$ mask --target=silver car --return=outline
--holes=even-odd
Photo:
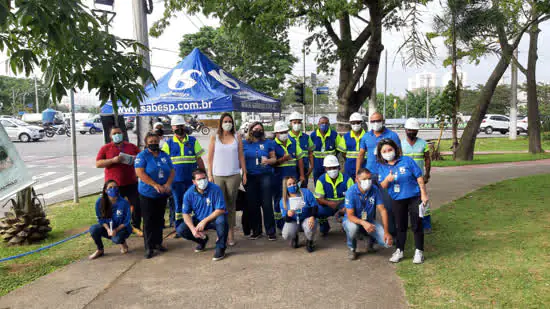
[[[14,118],[0,118],[0,123],[4,128],[7,133],[8,137],[13,140],[18,140],[24,142],[37,141],[44,138],[45,133],[43,127],[35,126]]]

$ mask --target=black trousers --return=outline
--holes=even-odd
[[[397,239],[396,244],[398,249],[404,251],[407,235],[408,222],[407,213],[410,216],[411,228],[414,234],[415,246],[417,250],[424,250],[424,236],[422,220],[419,216],[419,206],[421,202],[420,196],[402,200],[393,200],[393,214],[395,219],[397,232]]]
[[[251,232],[258,235],[262,233],[262,211],[263,213],[263,220],[265,231],[268,236],[276,234],[271,187],[272,175],[268,174],[255,175],[247,174],[246,197],[246,204],[243,213],[242,222],[245,235]]]
[[[140,205],[140,202],[138,190],[138,183],[132,184],[119,187],[120,196],[128,199],[128,200],[133,208],[131,222],[132,226],[138,229],[141,229],[142,213]]]
[[[144,226],[143,233],[144,231],[144,244],[146,250],[154,250],[157,246],[162,244],[163,231],[164,225],[164,215],[167,201],[167,197],[154,198],[150,198],[140,195],[140,200]]]

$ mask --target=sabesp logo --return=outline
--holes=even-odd
[[[215,69],[207,73],[210,75],[214,78],[219,82],[225,86],[232,89],[240,89],[240,84],[239,86],[238,82],[231,78],[226,75],[224,70],[220,69],[217,73]]]
[[[188,70],[183,73],[183,69],[175,69],[172,74],[168,82],[168,87],[172,90],[182,90],[189,89],[193,87],[197,84],[196,80],[192,78],[192,74],[195,73],[201,76],[202,72],[195,70]],[[178,83],[184,83],[179,88]]]

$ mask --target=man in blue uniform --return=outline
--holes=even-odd
[[[346,212],[343,224],[347,239],[347,245],[349,249],[348,256],[349,260],[355,260],[357,256],[356,248],[357,238],[359,234],[368,235],[367,244],[367,251],[373,251],[374,241],[383,246],[388,247],[392,245],[392,237],[389,233],[388,228],[388,215],[385,208],[379,191],[377,186],[372,184],[371,172],[364,168],[360,168],[357,174],[356,183],[346,192],[345,205]],[[380,214],[382,219],[383,225],[375,221],[377,210]]]
[[[314,182],[316,183],[320,176],[326,172],[323,166],[323,161],[326,156],[331,155],[336,155],[337,151],[345,153],[346,149],[343,138],[335,131],[331,129],[329,120],[326,116],[322,116],[319,120],[318,124],[319,128],[310,135],[314,146],[313,155],[314,159],[313,168],[313,172]]]
[[[353,179],[355,179],[356,171],[356,164],[357,160],[360,150],[360,142],[363,137],[366,133],[362,126],[363,122],[362,116],[356,112],[351,115],[349,120],[350,122],[351,130],[342,136],[344,140],[346,146],[344,172]]]
[[[289,132],[289,140],[294,144],[298,144],[302,150],[304,154],[303,159],[303,165],[305,180],[301,184],[301,188],[307,188],[309,178],[313,170],[312,168],[313,160],[313,151],[315,147],[312,141],[310,136],[302,133],[302,116],[299,112],[294,112],[290,115],[289,120],[291,125],[291,129]]]
[[[200,252],[204,251],[209,238],[205,231],[209,229],[215,229],[217,234],[216,249],[213,259],[215,261],[223,259],[225,254],[228,231],[227,213],[224,198],[221,188],[215,184],[209,182],[204,169],[199,168],[192,172],[192,178],[193,184],[185,194],[183,201],[183,220],[185,224],[180,224],[176,229],[177,233],[183,238],[199,243],[194,252]]]

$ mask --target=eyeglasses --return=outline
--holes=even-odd
[[[371,120],[370,123],[381,123],[384,121],[382,120]]]

